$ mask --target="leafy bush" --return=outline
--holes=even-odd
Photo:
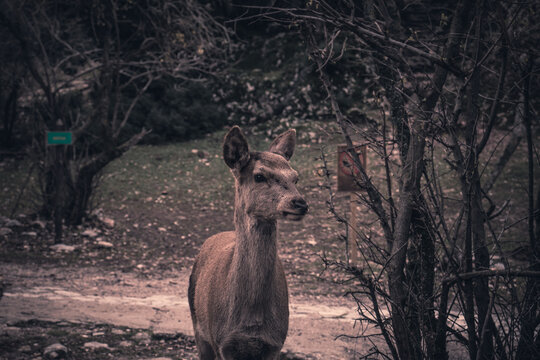
[[[225,125],[227,118],[224,107],[216,101],[212,91],[212,83],[184,83],[180,86],[175,86],[172,80],[162,80],[155,82],[141,99],[132,113],[128,132],[135,133],[142,127],[153,130],[143,140],[143,142],[152,144],[196,138]]]

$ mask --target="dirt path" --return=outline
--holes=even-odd
[[[5,276],[5,281],[12,284],[4,294],[4,298],[0,302],[0,323],[32,319],[56,321],[103,323],[134,328],[147,328],[155,332],[193,334],[187,299],[187,291],[188,271],[162,274],[159,278],[148,279],[132,273],[100,273],[91,269],[79,269],[67,271],[57,268],[32,268],[2,264],[0,269]],[[351,357],[355,350],[370,346],[361,340],[335,339],[339,334],[358,335],[358,327],[354,329],[355,304],[344,300],[332,297],[295,297],[290,298],[290,308],[291,312],[289,334],[283,350],[306,355],[310,358],[323,359],[346,359]]]

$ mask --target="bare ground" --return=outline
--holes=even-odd
[[[126,200],[109,206],[79,228],[67,229],[63,244],[74,247],[68,251],[55,251],[51,223],[41,223],[33,217],[19,217],[20,226],[11,227],[12,233],[0,237],[0,272],[6,285],[0,305],[0,359],[45,359],[44,351],[47,346],[59,342],[66,346],[72,359],[149,358],[194,359],[196,355],[186,296],[188,275],[199,247],[208,236],[217,232],[231,229],[232,207],[225,210],[194,201],[177,204],[171,212],[166,202],[177,197],[173,192],[143,202]],[[288,338],[284,348],[283,359],[348,359],[371,348],[373,344],[361,339],[351,339],[340,335],[353,336],[364,330],[354,323],[355,304],[341,295],[348,289],[334,286],[331,282],[336,279],[330,272],[325,272],[320,256],[324,253],[339,256],[345,246],[339,239],[340,229],[328,215],[320,188],[314,183],[303,189],[312,207],[303,223],[280,223],[280,256],[286,270],[291,298],[291,318]],[[107,344],[108,348],[92,349],[84,346],[92,342]],[[150,339],[143,342],[133,339],[140,332],[149,334]],[[104,219],[114,219],[114,225],[106,226]]]
[[[10,350],[5,347],[17,342],[7,340],[12,336],[14,326],[21,329],[17,334],[22,337],[29,336],[29,324],[48,324],[48,327],[63,326],[63,331],[68,332],[66,328],[81,324],[76,332],[89,336],[84,341],[103,341],[113,349],[107,353],[116,357],[124,354],[125,349],[119,344],[140,331],[147,331],[152,335],[151,348],[144,350],[155,355],[172,357],[176,359],[191,358],[196,353],[193,344],[191,323],[186,295],[188,272],[165,273],[159,278],[150,279],[131,273],[103,273],[84,268],[68,271],[52,267],[31,267],[15,265],[2,265],[2,272],[7,275],[5,280],[17,285],[11,286],[0,303],[0,309],[3,337],[3,355],[7,358],[25,358],[20,350],[23,345],[21,340],[16,348]],[[322,359],[347,359],[364,343],[343,338],[336,339],[339,335],[357,333],[358,329],[353,329],[355,310],[355,305],[345,299],[293,296],[290,300],[291,313],[289,334],[284,349],[285,355],[292,357]],[[111,332],[113,328],[122,329],[127,336],[108,337],[101,333]],[[81,341],[71,344],[75,353],[81,348]],[[33,357],[40,351],[37,345]],[[109,329],[95,331],[95,327]],[[91,337],[96,331],[98,336]]]

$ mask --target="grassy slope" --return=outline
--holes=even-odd
[[[53,254],[47,247],[51,240],[49,235],[39,235],[38,240],[14,238],[0,255],[7,261],[50,261],[56,264],[76,264],[80,266],[101,266],[128,271],[140,271],[149,275],[156,274],[155,270],[166,271],[184,267],[189,268],[202,242],[209,236],[217,232],[232,229],[233,205],[233,179],[221,157],[222,130],[201,139],[180,143],[157,146],[136,146],[106,168],[94,200],[95,207],[102,208],[105,215],[116,220],[115,229],[101,231],[100,237],[114,245],[112,249],[103,249],[96,245],[96,239],[86,239],[79,235],[83,229],[76,229],[64,242],[81,246],[79,250],[69,255]],[[310,131],[315,132],[326,150],[331,166],[335,166],[335,145],[341,140],[324,132],[330,128],[322,123],[311,123],[309,127],[299,130],[300,141],[291,164],[300,174],[299,188],[310,204],[310,213],[302,223],[282,222],[281,227],[281,256],[288,272],[292,293],[322,294],[337,290],[323,284],[317,275],[324,269],[318,257],[324,252],[331,258],[344,258],[344,244],[339,235],[345,233],[344,226],[337,223],[327,211],[328,192],[320,187],[324,181],[317,173],[321,164],[319,143],[314,143],[305,136]],[[526,215],[526,164],[522,146],[512,160],[493,191],[493,197],[499,204],[507,199],[511,200],[510,212],[497,219],[497,227],[507,225]],[[28,170],[28,161],[4,161],[0,167],[0,214],[8,217]],[[521,222],[504,236],[505,246],[510,249],[525,239],[526,222]],[[35,182],[31,182],[22,197],[18,213],[32,211],[35,198]],[[368,161],[369,171],[376,183],[381,183],[383,177],[379,159],[372,152]],[[450,198],[459,198],[457,179],[445,174],[440,180]],[[377,238],[379,231],[377,226],[371,226],[372,217],[361,210],[360,219],[363,232]],[[265,150],[271,139],[264,135],[247,135],[253,150]],[[336,201],[338,210],[345,216],[348,212],[348,194],[339,194]],[[199,158],[198,151],[205,151],[204,159]],[[446,166],[441,160],[437,167]]]

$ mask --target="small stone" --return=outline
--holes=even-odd
[[[35,226],[42,228],[40,229],[45,229],[46,227],[46,222],[42,220],[36,220],[32,222],[31,221],[31,225],[37,227]]]
[[[498,262],[496,263],[492,265],[491,265],[490,269],[493,270],[505,270],[505,265],[502,263],[500,262]]]
[[[57,252],[73,252],[76,248],[76,246],[63,244],[57,244],[50,246],[50,249]]]
[[[314,236],[313,235],[309,235],[307,240],[306,242],[311,245],[313,246],[317,245],[317,241],[316,241]]]
[[[139,264],[135,266],[137,267],[135,268],[141,269],[145,268],[145,265],[143,264]]]
[[[167,229],[163,227],[159,227],[158,230],[158,231],[162,232],[166,232],[167,230]]]
[[[14,219],[11,219],[7,221],[4,226],[11,228],[12,227],[21,227],[22,225],[19,221]]]
[[[86,349],[92,350],[103,349],[111,349],[108,344],[92,341],[93,342],[88,342],[84,343],[83,347]]]
[[[113,244],[109,242],[105,241],[98,241],[97,244],[99,247],[108,248],[112,248],[113,246]]]
[[[55,343],[45,348],[43,355],[46,359],[61,359],[66,358],[68,353],[68,349],[63,345],[59,343]]]
[[[106,333],[99,331],[95,331],[97,332],[93,332],[92,335],[93,336],[104,336],[105,334]]]
[[[1,333],[6,336],[11,337],[16,337],[20,336],[21,332],[21,330],[19,327],[13,326],[6,326],[1,329]]]
[[[25,345],[21,346],[18,350],[19,352],[24,353],[28,353],[32,352],[32,349],[30,345]]]
[[[12,233],[12,230],[8,228],[0,228],[0,236],[4,236],[9,234]]]
[[[98,236],[98,232],[94,229],[87,229],[80,235],[85,236],[92,238],[94,238]]]
[[[149,344],[151,341],[151,337],[148,333],[144,332],[139,332],[132,337],[132,339],[140,343]]]
[[[133,346],[133,342],[125,340],[123,342],[122,340],[119,344],[120,347],[129,347]]]
[[[119,335],[123,335],[126,333],[123,330],[119,329],[112,329],[111,332],[112,334]]]
[[[21,235],[25,235],[31,237],[36,237],[37,235],[37,233],[35,232],[29,231],[31,232],[22,232]]]
[[[109,228],[114,228],[115,224],[115,221],[113,219],[107,218],[103,218],[102,221],[105,226]]]

